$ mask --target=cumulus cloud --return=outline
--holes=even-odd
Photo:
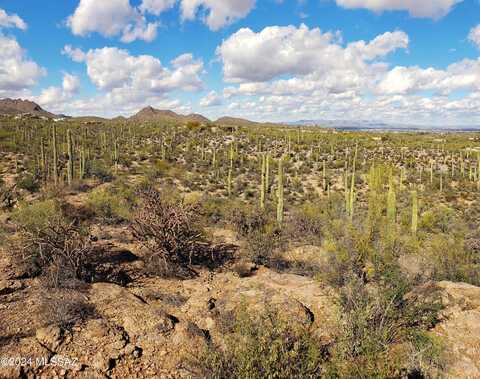
[[[64,73],[62,85],[63,91],[69,94],[74,94],[78,92],[80,88],[80,78],[77,76],[72,74],[66,73]]]
[[[73,96],[77,94],[80,88],[80,80],[78,76],[68,73],[64,73],[63,76],[62,87],[52,86],[45,88],[41,91],[40,95],[34,97],[34,101],[38,102],[41,106],[46,108],[51,111],[56,112],[64,112],[64,107],[67,101],[69,101]]]
[[[379,93],[386,94],[404,94],[415,93],[423,91],[434,91],[440,94],[446,95],[457,90],[463,90],[480,91],[480,59],[476,60],[465,59],[449,66],[444,70],[429,68],[424,69],[416,66],[410,67],[406,67],[398,66],[389,71],[378,85],[377,89]]]
[[[411,16],[422,18],[432,18],[436,19],[444,16],[450,12],[455,5],[462,2],[464,0],[336,0],[337,4],[342,7],[351,9],[362,8],[371,10],[376,12],[389,11],[408,11]]]
[[[468,37],[470,41],[471,41],[475,44],[480,48],[480,24],[473,28],[472,28],[470,32]]]
[[[143,0],[140,9],[143,13],[147,12],[152,14],[158,16],[163,12],[169,9],[173,8],[177,1],[178,0]]]
[[[226,40],[217,48],[217,54],[223,63],[223,69],[225,80],[232,83],[245,82],[264,82],[283,75],[296,75],[305,76],[303,85],[308,85],[308,81],[316,81],[324,79],[333,83],[337,78],[343,81],[356,81],[357,74],[369,69],[366,62],[381,58],[398,49],[408,48],[409,38],[403,31],[388,32],[379,36],[369,43],[362,41],[355,42],[343,47],[341,43],[341,37],[339,33],[323,33],[319,28],[309,29],[304,23],[300,27],[290,26],[282,27],[276,26],[268,27],[257,33],[248,28],[241,29]],[[343,73],[343,79],[339,78],[339,73]]]
[[[355,41],[344,43],[339,33],[324,32],[301,25],[300,27],[270,27],[256,33],[248,29],[242,29],[225,40],[217,49],[218,58],[223,64],[224,78],[232,84],[223,90],[223,96],[230,100],[230,113],[234,116],[251,118],[257,120],[273,120],[280,121],[300,119],[351,119],[382,120],[390,122],[400,122],[439,123],[480,122],[480,114],[474,109],[480,105],[480,59],[466,59],[447,66],[443,69],[414,66],[391,66],[387,60],[388,54],[400,49],[409,49],[409,36],[401,31],[387,32],[367,41]]]
[[[0,8],[0,28],[17,28],[22,30],[26,30],[27,29],[27,25],[24,20],[19,17],[18,15],[14,14],[9,15],[6,11]]]
[[[38,80],[46,74],[46,70],[38,65],[37,63],[27,57],[26,51],[22,48],[14,37],[6,36],[0,33],[0,62],[0,96],[12,97],[23,93],[36,85]]]
[[[248,15],[255,6],[255,0],[181,0],[181,11],[183,20],[194,20],[203,9],[204,13],[202,17],[205,23],[210,29],[215,31],[233,23],[238,20]]]
[[[70,45],[65,45],[63,49],[62,50],[62,55],[66,55],[72,59],[73,61],[78,63],[82,62],[86,59],[86,55],[82,50],[78,48],[74,48]]]
[[[146,19],[137,8],[131,6],[129,0],[111,0],[107,1],[87,0],[81,0],[74,13],[67,20],[67,24],[74,35],[85,36],[91,33],[96,32],[106,37],[113,37],[120,36],[122,42],[129,43],[138,39],[147,41],[151,41],[156,38],[157,33],[158,23],[147,23]]]
[[[159,16],[164,12],[172,8],[179,2],[182,20],[193,20],[199,17],[214,32],[248,15],[255,5],[255,0],[142,0],[141,4],[137,7],[131,5],[130,0],[110,0],[106,1],[90,0],[80,0],[79,4],[72,15],[68,17],[66,23],[74,35],[86,36],[92,33],[98,33],[106,37],[120,37],[121,41],[127,44],[136,40],[152,41],[156,38],[159,22],[147,22],[147,15]],[[0,11],[0,24],[2,21],[2,15]]]
[[[215,92],[217,91],[211,91],[204,97],[199,101],[200,106],[205,107],[209,107],[218,106],[222,105],[222,100],[220,96]]]
[[[123,111],[150,104],[170,104],[167,94],[176,91],[198,91],[204,88],[201,76],[205,70],[202,60],[195,59],[192,54],[183,54],[171,61],[169,67],[164,66],[158,58],[148,55],[142,55],[136,56],[132,55],[126,50],[113,47],[106,47],[99,49],[94,49],[84,52],[66,45],[63,52],[75,60],[84,62],[87,69],[87,74],[92,83],[102,92],[102,96],[97,100],[111,111]],[[95,107],[94,102],[82,100],[82,108],[86,110],[90,106]]]

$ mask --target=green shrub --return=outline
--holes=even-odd
[[[123,192],[113,185],[107,188],[98,188],[92,191],[88,194],[87,205],[102,222],[109,224],[117,223],[128,220],[130,218],[132,207],[128,200],[130,194]]]
[[[22,176],[17,183],[17,187],[28,191],[32,193],[37,192],[39,191],[40,185],[39,181],[32,175],[31,174],[27,174],[27,175]]]
[[[225,338],[225,344],[223,348],[211,344],[195,363],[200,369],[203,377],[219,379],[224,378],[243,378],[247,379],[268,378],[310,378],[321,377],[323,367],[327,354],[327,349],[312,334],[308,327],[285,321],[276,311],[270,309],[259,315],[249,315],[246,310],[242,309],[234,317],[233,324]]]
[[[50,222],[56,222],[64,219],[60,204],[55,200],[47,200],[43,201],[38,201],[32,204],[21,204],[20,207],[15,210],[12,215],[12,220],[24,231],[31,234],[36,235],[46,228],[47,228]]]
[[[88,174],[93,177],[98,179],[103,183],[109,182],[113,180],[114,177],[112,173],[110,168],[109,168],[105,165],[96,161],[95,160],[89,168],[88,166]]]
[[[425,331],[435,325],[438,320],[438,312],[441,307],[439,298],[435,294],[435,289],[427,286],[422,288],[422,291],[412,292],[413,287],[397,273],[391,272],[389,278],[382,283],[367,287],[362,279],[353,274],[347,274],[346,284],[340,289],[340,332],[328,365],[328,377],[343,378],[380,378],[421,377],[431,377],[441,369],[441,347],[438,342],[427,336]]]

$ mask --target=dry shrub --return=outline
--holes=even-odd
[[[64,329],[70,329],[75,325],[83,322],[89,319],[98,317],[94,305],[87,302],[87,298],[81,291],[68,289],[55,289],[53,290],[47,290],[42,293],[42,301],[41,312],[44,316],[44,323],[47,325],[54,325]]]
[[[63,220],[51,220],[46,226],[35,233],[30,233],[24,230],[22,250],[23,256],[30,260],[34,260],[40,268],[42,272],[42,279],[47,287],[52,287],[54,288],[75,286],[77,281],[87,281],[90,274],[87,269],[88,256],[92,248],[90,242],[78,229],[73,223],[68,223]]]
[[[15,192],[15,185],[11,187],[7,187],[4,183],[0,182],[0,208],[11,209],[14,207],[17,201],[17,195]]]
[[[164,276],[171,276],[188,277],[196,275],[193,265],[203,265],[211,268],[223,263],[230,257],[232,246],[220,245],[213,246],[206,240],[198,225],[198,209],[196,205],[187,204],[173,200],[153,189],[143,189],[140,193],[142,201],[136,212],[131,227],[134,238],[140,242],[147,251],[147,265],[152,273]]]

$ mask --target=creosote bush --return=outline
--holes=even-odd
[[[327,377],[350,378],[398,378],[419,375],[414,377],[435,377],[441,370],[442,351],[441,344],[432,337],[425,333],[438,322],[438,312],[441,308],[440,300],[435,294],[435,289],[425,285],[420,293],[415,292],[413,286],[398,275],[390,273],[391,277],[379,283],[366,284],[363,279],[352,273],[346,273],[347,277],[345,285],[340,288],[340,333],[331,352],[332,356],[328,363]]]
[[[269,307],[262,314],[251,314],[243,307],[234,314],[231,325],[227,325],[224,340],[224,347],[217,346],[212,343],[194,363],[200,368],[202,376],[216,379],[231,378],[244,378],[248,379],[261,378],[322,378],[323,368],[328,356],[328,348],[313,336],[309,327],[298,323],[286,321],[277,311]]]
[[[131,216],[132,209],[135,201],[132,190],[120,183],[119,185],[113,185],[106,188],[97,188],[88,194],[87,204],[89,207],[102,222],[109,224],[116,224],[128,220]]]

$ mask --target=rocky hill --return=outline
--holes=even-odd
[[[28,100],[16,99],[11,99],[8,98],[4,99],[0,99],[0,114],[12,115],[29,114],[51,118],[57,117],[55,115],[45,110],[37,104],[33,102]]]
[[[259,125],[259,123],[251,121],[246,119],[231,117],[221,117],[215,122],[220,125],[244,126],[255,125]]]
[[[149,106],[144,108],[130,118],[130,120],[139,121],[156,121],[173,122],[177,123],[180,122],[197,121],[201,123],[208,123],[211,121],[205,117],[201,115],[197,114],[184,115],[178,114],[170,110],[160,110]]]

